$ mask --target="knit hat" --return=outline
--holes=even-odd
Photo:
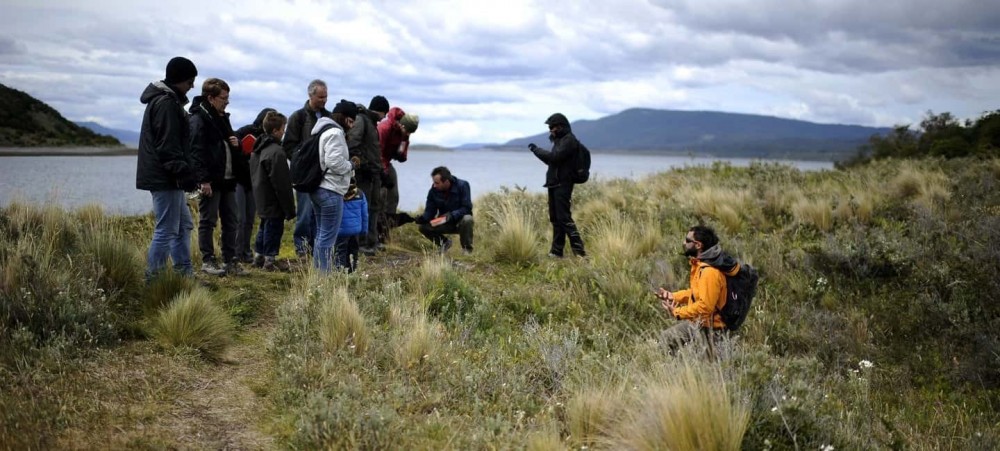
[[[166,66],[165,77],[164,82],[167,84],[174,84],[189,80],[196,77],[198,73],[194,63],[188,59],[183,57],[178,56],[171,59]]]
[[[419,123],[419,116],[415,114],[404,114],[402,118],[399,119],[399,121],[404,128],[406,129],[407,133],[413,133],[417,130]]]
[[[338,103],[337,103],[332,112],[333,114],[339,113],[343,114],[343,115],[352,119],[356,119],[358,111],[357,105],[353,102],[343,99]]]
[[[563,114],[559,113],[555,113],[550,116],[545,122],[545,124],[550,125],[563,125],[567,126],[570,125],[569,121]]]
[[[388,100],[384,96],[376,95],[371,100],[368,109],[376,112],[387,113],[390,107]]]

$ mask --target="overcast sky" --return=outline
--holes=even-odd
[[[232,88],[230,110],[234,127],[250,122],[262,107],[274,107],[287,114],[304,105],[308,81],[318,77],[328,82],[331,108],[341,97],[366,104],[375,93],[422,118],[413,143],[451,145],[474,142],[500,142],[545,131],[544,118],[559,110],[572,120],[600,118],[631,107],[752,113],[822,122],[883,126],[918,122],[928,109],[970,119],[1000,107],[1000,2],[963,0],[942,1],[778,0],[731,1],[689,0],[532,1],[528,0],[441,2],[188,1],[106,0],[5,0],[0,18],[0,83],[25,91],[53,106],[69,119],[93,121],[109,127],[139,130],[143,109],[137,97],[149,82],[162,79],[166,62],[178,54],[192,59],[200,70],[194,95],[206,77],[225,78]]]

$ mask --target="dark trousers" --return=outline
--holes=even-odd
[[[379,243],[378,236],[378,222],[379,214],[382,210],[381,187],[381,176],[380,172],[366,172],[358,171],[356,180],[359,188],[365,195],[368,202],[368,216],[369,220],[367,233],[360,236],[360,245],[367,247],[371,247],[375,246]]]
[[[283,218],[261,218],[255,244],[255,249],[257,253],[266,257],[276,257],[280,250],[280,245],[283,234],[284,221]]]
[[[359,247],[360,235],[355,235],[347,236],[338,234],[335,245],[334,256],[335,267],[344,270],[349,273],[353,273],[356,270],[359,257]]]
[[[553,238],[550,253],[557,256],[563,256],[565,242],[568,237],[573,254],[580,256],[585,256],[584,243],[571,214],[571,202],[574,185],[570,183],[555,186],[548,189],[548,196],[549,218],[553,228]]]
[[[439,246],[444,243],[444,234],[459,234],[462,248],[471,251],[473,250],[473,238],[474,220],[472,215],[465,215],[459,222],[450,222],[434,227],[429,224],[424,224],[420,225],[419,231],[426,237]]]
[[[253,187],[240,185],[236,189],[236,199],[240,225],[238,230],[236,255],[241,258],[246,259],[252,258],[251,240],[256,216],[256,208],[252,188]]]
[[[310,193],[296,192],[297,213],[295,226],[293,232],[293,238],[296,254],[300,256],[307,255],[314,248],[317,229],[317,219],[314,213]]]
[[[214,240],[214,228],[221,218],[221,242],[223,262],[227,264],[236,260],[236,242],[239,225],[236,197],[235,193],[236,185],[224,187],[225,183],[212,183],[213,192],[211,197],[202,196],[199,201],[199,217],[198,242],[203,262],[214,260],[215,255]]]

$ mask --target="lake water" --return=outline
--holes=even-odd
[[[24,157],[0,157],[0,205],[6,205],[14,199],[32,203],[55,202],[69,209],[93,203],[103,205],[108,213],[139,214],[151,212],[151,198],[148,192],[135,189],[136,156],[88,157],[38,156]],[[544,192],[543,186],[546,166],[529,152],[475,150],[471,151],[411,151],[407,162],[395,164],[399,177],[400,193],[400,209],[413,211],[422,206],[430,185],[430,172],[435,166],[446,165],[454,175],[470,182],[473,198],[503,187],[523,187],[533,192]],[[593,153],[592,158],[592,179],[635,178],[684,166],[710,165],[715,161],[726,161],[736,166],[748,166],[755,159],[726,159],[610,153]],[[803,170],[832,169],[832,163],[816,161],[779,161]]]

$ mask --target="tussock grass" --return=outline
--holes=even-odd
[[[235,327],[232,320],[224,310],[220,308],[207,290],[200,288],[195,288],[189,292],[181,294],[164,309],[156,318],[151,327],[150,335],[167,348],[189,348],[197,351],[204,357],[213,361],[222,360],[226,351],[232,342]]]
[[[600,443],[612,432],[614,424],[621,414],[623,394],[620,390],[614,390],[609,387],[600,386],[595,388],[586,389],[574,394],[566,403],[566,423],[570,439],[576,447],[592,447]]]
[[[710,364],[684,359],[684,361],[649,379],[639,391],[637,403],[629,409],[623,410],[623,414],[610,435],[609,446],[614,449],[648,450],[675,449],[681,450],[694,449],[739,450],[751,418],[748,407],[740,403],[718,367]]]
[[[356,303],[352,300],[345,287],[339,286],[323,295],[319,309],[319,338],[328,352],[335,352],[341,349],[348,349],[357,355],[365,354],[370,340],[370,333],[364,317],[361,313]]]
[[[819,199],[811,199],[803,197],[793,202],[791,206],[792,215],[797,225],[811,226],[822,232],[829,232],[833,227],[833,211],[831,205],[826,201]]]
[[[195,284],[194,280],[179,273],[171,269],[166,269],[156,274],[148,283],[142,292],[141,297],[141,302],[143,310],[146,314],[152,314],[169,305],[178,295],[189,292],[194,288]]]
[[[81,244],[81,251],[92,256],[97,267],[98,285],[107,291],[120,290],[130,296],[134,296],[141,288],[143,275],[143,264],[142,257],[136,247],[106,225],[99,222],[93,225],[86,238]]]
[[[888,188],[890,197],[897,200],[907,200],[918,206],[928,209],[932,208],[949,199],[951,195],[948,185],[948,178],[939,171],[923,170],[912,164],[905,164],[895,177],[890,180]]]
[[[639,224],[625,214],[616,218],[599,221],[591,230],[588,239],[589,251],[597,258],[615,261],[626,261],[649,255],[658,248],[662,241],[662,235],[658,227],[650,221]]]
[[[525,209],[524,203],[518,203],[512,198],[508,198],[496,204],[496,209],[490,212],[491,221],[496,224],[496,230],[489,233],[493,238],[490,242],[493,248],[493,257],[496,261],[515,264],[529,264],[537,259],[540,239],[537,230],[534,226],[535,220],[531,211]]]
[[[420,366],[432,359],[440,345],[436,336],[436,328],[425,314],[418,314],[402,325],[402,329],[395,347],[394,359],[397,365],[404,370]]]

